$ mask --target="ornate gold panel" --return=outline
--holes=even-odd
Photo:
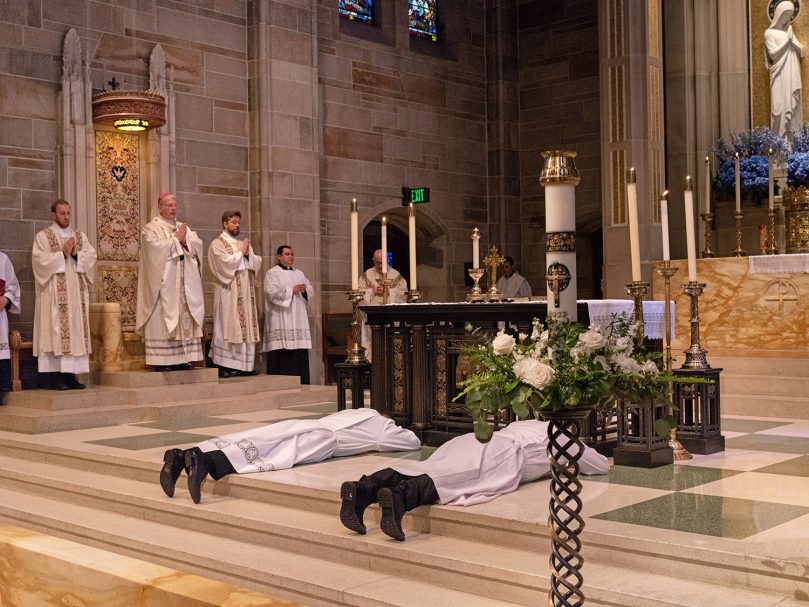
[[[610,165],[612,204],[612,225],[623,224],[627,222],[627,217],[625,189],[625,176],[626,172],[625,159],[625,152],[622,150],[613,150],[610,155]]]

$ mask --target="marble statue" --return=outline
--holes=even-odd
[[[791,24],[796,14],[796,6],[792,1],[783,0],[775,6],[770,25],[764,33],[764,37],[767,65],[770,77],[771,107],[771,129],[782,135],[801,128],[803,123],[802,100],[802,88],[800,66],[800,61],[803,55],[803,47],[795,35]]]

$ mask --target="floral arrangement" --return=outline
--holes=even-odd
[[[662,353],[645,353],[635,349],[632,336],[636,328],[625,315],[614,316],[609,325],[585,327],[578,323],[551,321],[546,328],[535,318],[531,336],[522,333],[516,338],[502,330],[488,343],[467,347],[464,352],[479,370],[464,382],[462,391],[455,400],[465,396],[465,403],[473,418],[476,436],[483,441],[489,440],[493,432],[489,417],[498,411],[510,409],[519,417],[524,418],[541,410],[555,411],[575,407],[584,402],[609,406],[622,397],[636,403],[665,402],[668,397],[667,384],[672,378],[660,371]],[[466,328],[479,335],[479,329]],[[665,420],[669,428],[672,420]]]
[[[795,132],[793,136],[793,153],[789,156],[787,164],[787,185],[791,187],[809,186],[809,125],[804,124],[801,129]]]
[[[731,196],[735,194],[735,155],[738,151],[740,158],[740,183],[742,195],[757,201],[767,197],[769,183],[768,152],[771,148],[776,156],[780,155],[784,156],[790,151],[787,140],[767,127],[757,127],[751,130],[743,130],[724,137],[718,140],[711,150],[719,162],[715,183],[716,192]]]

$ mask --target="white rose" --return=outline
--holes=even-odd
[[[619,353],[613,356],[612,360],[620,369],[626,373],[635,373],[640,372],[641,368],[636,360],[624,354]]]
[[[531,358],[524,358],[514,364],[513,370],[517,378],[529,385],[537,389],[542,389],[552,380],[554,373],[553,368],[548,365]]]
[[[578,341],[578,345],[588,352],[593,352],[607,344],[607,339],[604,335],[597,331],[591,329],[579,335]]]
[[[496,355],[506,355],[511,353],[515,344],[514,338],[510,335],[501,332],[497,334],[492,343],[493,350]]]

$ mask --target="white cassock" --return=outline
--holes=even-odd
[[[364,290],[363,305],[383,305],[383,295],[376,295],[372,292],[382,277],[381,273],[373,266],[365,271],[360,277],[358,283],[358,289]],[[392,281],[389,287],[388,303],[406,303],[407,299],[406,293],[408,289],[407,282],[396,269],[388,268],[388,279]],[[372,361],[371,342],[371,332],[367,322],[367,316],[363,311],[362,318],[361,344],[366,350],[367,360]]]
[[[0,360],[6,360],[10,359],[9,334],[8,313],[20,314],[20,288],[11,261],[5,253],[0,252],[0,295],[4,295],[9,301],[11,305],[8,309],[4,308],[0,309]]]
[[[293,268],[288,270],[278,264],[267,271],[264,281],[265,309],[264,334],[261,351],[266,352],[283,349],[291,350],[300,349],[312,349],[311,335],[307,313],[309,300],[314,296],[314,289],[302,271]],[[292,289],[297,284],[306,284],[307,300],[300,294],[293,294]]]
[[[246,431],[218,437],[201,443],[197,446],[204,452],[221,450],[238,474],[288,469],[297,464],[314,463],[333,457],[358,454],[369,451],[387,451],[416,450],[420,448],[420,442],[413,432],[397,426],[392,420],[383,417],[376,411],[371,409],[344,410],[317,420],[287,420]]]
[[[535,480],[549,473],[550,468],[546,452],[548,439],[546,422],[529,420],[513,423],[494,434],[489,443],[480,443],[473,434],[467,434],[454,438],[437,449],[427,460],[396,463],[391,469],[409,476],[428,475],[434,482],[441,504],[463,506],[483,503],[516,490],[520,483]],[[580,471],[584,474],[606,474],[609,470],[608,459],[586,446],[580,461]]]
[[[136,332],[145,338],[146,364],[162,366],[180,364],[203,359],[201,339],[204,316],[204,303],[201,277],[203,244],[199,237],[189,228],[186,233],[186,251],[175,236],[178,223],[170,222],[158,216],[142,228],[138,286]]]
[[[71,228],[62,228],[55,223],[36,234],[32,252],[32,268],[35,280],[35,297],[33,355],[38,358],[38,368],[39,372],[89,373],[89,355],[91,351],[91,341],[89,325],[90,299],[89,290],[95,279],[96,252],[84,234]],[[62,249],[63,242],[75,235],[78,250],[76,257],[65,258]]]
[[[507,298],[530,297],[532,293],[530,285],[525,277],[515,271],[510,277],[502,276],[497,280],[496,287],[503,298]]]
[[[237,248],[238,241],[224,230],[221,235],[212,242],[208,251],[208,263],[215,280],[214,295],[214,331],[211,348],[211,357],[216,365],[243,371],[252,371],[254,367],[255,353],[255,344],[260,341],[260,335],[255,291],[256,273],[261,267],[262,258],[254,254],[251,246],[246,257]]]

